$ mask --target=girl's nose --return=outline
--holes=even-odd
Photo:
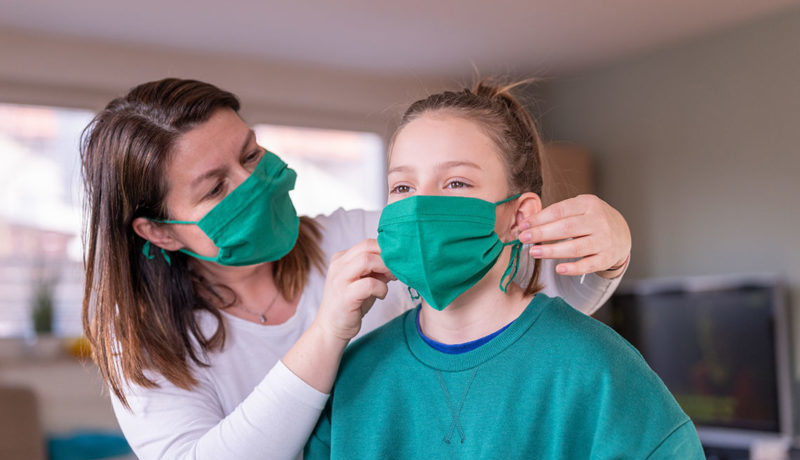
[[[417,190],[417,195],[441,195],[442,192],[439,188],[435,182],[429,181],[425,183],[420,185]]]

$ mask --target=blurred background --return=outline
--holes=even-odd
[[[77,143],[81,132],[97,110],[136,84],[169,76],[205,80],[239,95],[244,118],[254,126],[261,144],[279,154],[299,173],[294,199],[301,214],[329,213],[338,207],[380,209],[385,199],[385,147],[400,114],[411,102],[430,93],[472,82],[475,74],[540,79],[523,94],[546,142],[547,202],[593,192],[621,211],[633,231],[633,253],[623,289],[600,315],[638,346],[650,315],[674,326],[656,349],[669,348],[669,341],[697,343],[695,349],[670,371],[714,360],[718,384],[734,373],[721,356],[759,349],[747,362],[772,364],[749,369],[767,379],[754,379],[748,401],[771,407],[764,411],[738,411],[747,405],[721,383],[710,390],[694,388],[680,401],[697,423],[735,437],[709,443],[709,458],[747,458],[743,452],[711,449],[734,446],[754,453],[753,441],[793,439],[800,411],[793,395],[800,381],[800,315],[791,315],[800,297],[800,151],[800,3],[788,0],[521,1],[375,1],[205,2],[140,0],[136,2],[0,0],[0,386],[0,458],[97,458],[126,454],[109,402],[81,340],[80,307],[82,294],[81,189]],[[656,352],[640,348],[657,371]],[[733,339],[710,332],[723,327]],[[664,320],[664,310],[683,319]]]

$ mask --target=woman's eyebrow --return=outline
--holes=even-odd
[[[227,171],[228,167],[226,166],[220,166],[206,172],[192,181],[191,187],[196,187],[200,183],[207,179],[212,177],[224,175]],[[243,154],[246,152],[248,146],[255,137],[254,130],[250,129],[244,141],[240,150],[240,153]]]
[[[250,129],[244,141],[240,150],[240,151],[243,155],[246,151],[248,146],[254,138],[255,136],[254,130]]]
[[[193,188],[197,187],[203,181],[216,176],[221,176],[225,174],[228,168],[227,166],[222,166],[215,168],[208,171],[202,175],[193,180],[190,186]]]

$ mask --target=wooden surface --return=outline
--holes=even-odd
[[[564,143],[546,144],[542,152],[543,186],[542,200],[545,206],[569,198],[582,194],[591,193],[596,193],[595,186],[593,165],[591,156],[588,150],[577,145]]]

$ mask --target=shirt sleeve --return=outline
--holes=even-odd
[[[328,395],[319,392],[304,382],[279,361],[253,391],[233,412],[226,416],[221,408],[212,385],[201,380],[198,385],[189,390],[178,388],[162,378],[156,379],[159,388],[130,387],[125,395],[132,409],[127,409],[112,394],[112,403],[122,431],[138,458],[145,460],[166,458],[181,460],[200,459],[253,458],[297,459],[324,408]]]
[[[568,276],[556,274],[555,268],[558,264],[569,260],[542,259],[539,280],[543,288],[541,292],[551,297],[560,297],[571,306],[584,314],[591,315],[601,307],[610,297],[620,284],[624,272],[613,279],[606,279],[594,273],[590,273],[583,276]],[[535,259],[530,257],[528,251],[523,250],[521,255],[519,272],[514,281],[522,286],[526,286],[533,272]]]
[[[354,210],[346,210],[339,208],[329,215],[318,215],[313,219],[322,226],[322,249],[328,259],[336,252],[346,250],[367,238],[376,238],[379,212],[358,209]]]
[[[330,441],[331,432],[330,409],[330,404],[320,418],[318,424],[305,447],[303,456],[304,460],[325,460],[330,459],[331,454]]]
[[[706,458],[700,441],[691,421],[687,421],[676,429],[661,442],[647,458],[647,460],[670,460],[675,459],[698,460],[703,460]]]

